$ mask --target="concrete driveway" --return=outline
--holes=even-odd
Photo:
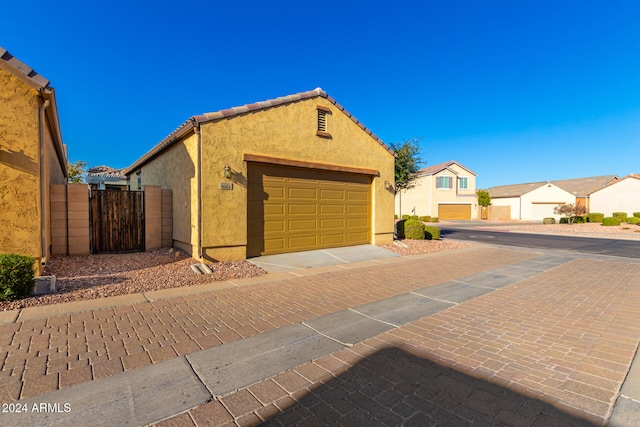
[[[287,272],[305,269],[339,265],[365,261],[397,257],[400,255],[374,245],[359,245],[353,246],[308,251],[257,257],[247,260],[270,273],[274,273]]]

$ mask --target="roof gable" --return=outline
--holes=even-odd
[[[308,91],[264,101],[253,103],[209,113],[193,116],[170,134],[130,166],[123,171],[124,175],[128,175],[154,158],[174,144],[201,124],[227,119],[272,108],[282,105],[288,104],[317,97],[325,98],[335,106],[391,154],[395,155],[394,151],[388,146],[363,124],[358,120],[324,91],[320,87],[310,91]]]
[[[477,174],[461,164],[453,160],[451,161],[445,162],[424,168],[419,170],[416,174],[418,176],[423,176],[434,175],[446,169],[450,170],[450,171],[456,175],[459,173],[451,168],[452,165],[456,165],[461,168],[467,171],[477,177]]]

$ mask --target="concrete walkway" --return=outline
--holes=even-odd
[[[640,339],[640,264],[608,258],[544,251],[512,250],[479,246],[469,249],[311,269],[178,290],[162,294],[135,296],[133,304],[118,299],[113,307],[97,309],[90,301],[84,311],[80,305],[41,309],[11,314],[0,327],[0,398],[11,411],[0,414],[0,425],[149,425],[254,425],[264,421],[277,425],[483,425],[637,425],[640,421],[640,362],[632,365]]]

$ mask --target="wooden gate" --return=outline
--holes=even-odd
[[[145,250],[144,233],[144,191],[91,190],[89,198],[91,237],[90,244],[92,253],[117,253],[141,251]]]

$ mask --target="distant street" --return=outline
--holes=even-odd
[[[441,236],[446,239],[452,239],[520,247],[567,250],[586,253],[634,258],[640,258],[640,242],[631,240],[602,238],[527,234],[523,233],[498,231],[482,231],[460,228],[448,225],[441,229]]]

